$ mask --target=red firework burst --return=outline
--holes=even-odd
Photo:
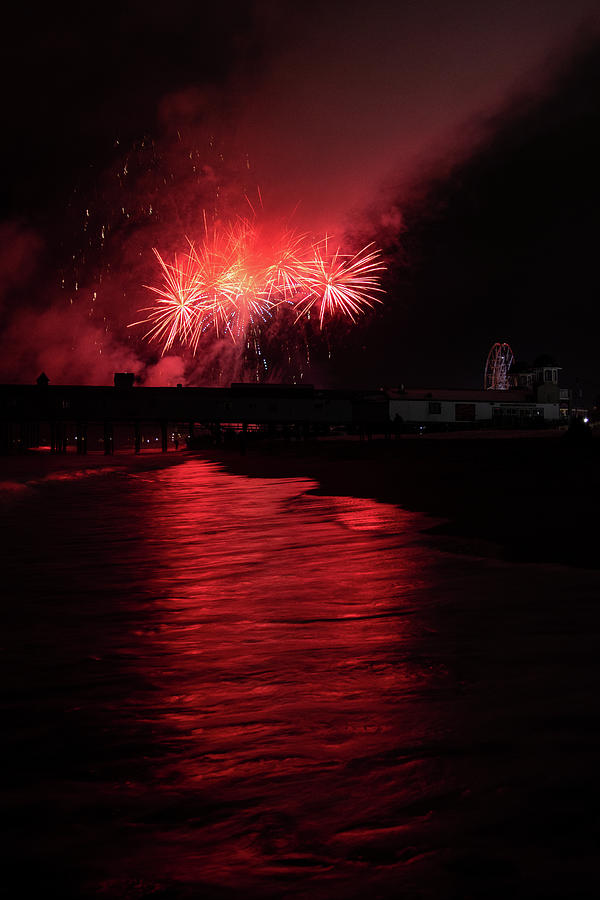
[[[372,307],[374,303],[381,302],[377,294],[381,292],[378,275],[385,268],[382,264],[380,251],[371,243],[354,255],[343,254],[339,248],[331,256],[327,253],[327,238],[314,247],[314,258],[304,265],[303,282],[307,292],[297,300],[296,305],[299,317],[308,313],[314,306],[318,307],[321,328],[326,316],[333,316],[338,313],[347,316],[355,323],[357,315],[364,313],[366,307]]]
[[[159,340],[164,339],[163,354],[172,346],[175,340],[186,344],[197,328],[199,312],[199,297],[196,284],[196,268],[191,257],[185,254],[181,263],[175,254],[173,264],[165,263],[157,249],[153,250],[160,264],[163,276],[163,287],[145,286],[159,297],[156,306],[144,308],[139,312],[150,312],[146,318],[132,324],[128,327],[148,323],[152,326],[143,337],[149,340]]]
[[[215,229],[198,246],[188,239],[188,252],[168,263],[155,251],[163,276],[163,286],[148,288],[159,298],[155,306],[144,309],[150,315],[134,325],[147,323],[151,325],[144,338],[163,341],[163,355],[176,340],[196,353],[202,335],[212,328],[218,334],[229,334],[234,340],[245,335],[249,326],[265,320],[280,303],[292,303],[297,312],[296,321],[317,307],[321,328],[326,318],[343,315],[355,322],[358,315],[380,300],[379,276],[383,269],[380,252],[371,243],[355,254],[342,253],[340,248],[329,254],[327,238],[311,245],[307,235],[285,230],[274,242],[264,242],[251,221],[240,218],[235,224],[224,229]]]

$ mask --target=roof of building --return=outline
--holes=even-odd
[[[446,389],[407,389],[403,391],[393,389],[387,392],[391,400],[430,400],[460,402],[512,402],[516,403],[531,402],[532,396],[530,392],[521,390],[482,390]]]

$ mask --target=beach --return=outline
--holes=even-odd
[[[300,898],[460,900],[467,897],[586,898],[596,896],[600,656],[600,575],[583,517],[597,502],[596,444],[576,448],[551,435],[540,437],[248,443],[189,452],[15,457],[3,460],[1,538],[5,552],[2,622],[2,698],[6,735],[4,744],[6,883],[23,897],[55,892],[71,898]]]
[[[568,440],[565,431],[520,432],[470,432],[459,434],[435,434],[391,440],[348,440],[297,442],[248,442],[244,454],[239,447],[203,449],[203,455],[226,466],[229,471],[248,476],[272,477],[307,476],[318,481],[321,494],[349,494],[381,500],[430,515],[440,520],[429,532],[445,540],[447,547],[517,561],[540,561],[595,568],[600,564],[597,540],[598,511],[600,507],[600,438],[582,442]]]
[[[71,472],[141,471],[176,465],[190,458],[208,459],[234,474],[259,478],[307,477],[319,483],[313,490],[323,495],[348,495],[370,498],[427,514],[437,521],[427,530],[450,549],[521,562],[550,562],[595,569],[600,565],[596,533],[600,503],[600,437],[595,436],[588,441],[569,441],[565,430],[527,432],[483,431],[363,440],[352,438],[300,440],[271,440],[250,436],[242,443],[241,436],[227,443],[208,442],[200,448],[167,453],[122,451],[108,457],[100,453],[55,455],[43,450],[0,459],[0,484],[7,493],[30,481],[68,478]]]

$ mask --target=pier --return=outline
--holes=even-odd
[[[41,375],[36,385],[0,385],[0,453],[14,453],[39,446],[43,438],[48,441],[53,454],[65,454],[70,443],[75,442],[77,453],[85,455],[91,446],[90,433],[96,434],[96,444],[109,456],[116,448],[116,432],[126,436],[126,445],[138,454],[150,441],[143,434],[152,433],[152,444],[167,452],[173,429],[183,427],[187,437],[193,436],[196,425],[218,434],[223,427],[231,426],[244,433],[250,428],[293,429],[296,434],[308,435],[334,427],[351,427],[362,433],[389,430],[388,398],[384,392],[320,390],[312,386],[233,384],[228,388],[168,387],[135,387],[133,376],[125,373],[115,375],[115,386],[76,386],[52,385]]]

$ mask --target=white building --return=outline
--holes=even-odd
[[[487,424],[526,426],[560,421],[560,405],[557,397],[555,402],[539,402],[531,392],[520,390],[497,391],[487,390],[408,390],[388,391],[390,420],[395,424],[408,423],[433,427],[437,426]]]

